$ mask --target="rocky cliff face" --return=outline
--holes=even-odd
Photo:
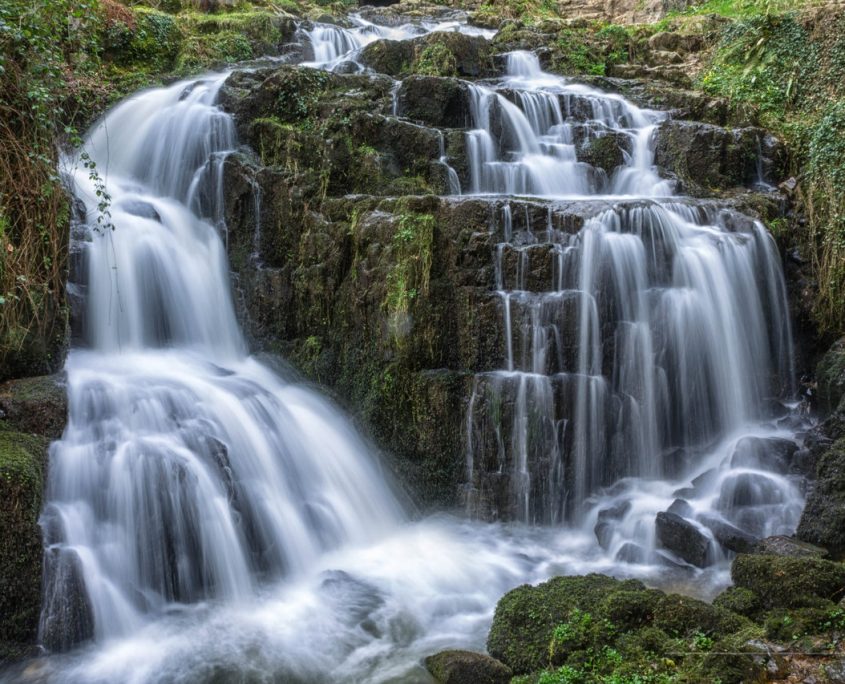
[[[494,253],[506,230],[513,234],[573,233],[609,204],[442,197],[450,192],[450,168],[463,188],[470,186],[465,130],[471,125],[471,82],[456,76],[489,76],[503,69],[499,51],[513,45],[448,34],[432,34],[408,43],[377,41],[366,47],[361,60],[394,76],[330,73],[292,65],[232,74],[220,95],[223,106],[235,116],[242,141],[251,148],[226,160],[228,246],[244,323],[256,347],[284,355],[307,377],[330,388],[363,420],[380,446],[393,455],[395,469],[424,506],[467,505],[483,517],[512,517],[508,463],[499,463],[495,443],[482,444],[480,473],[468,479],[465,454],[475,426],[467,417],[473,395],[484,392],[475,378],[502,366],[508,341],[503,338],[501,300],[496,294]],[[783,155],[776,141],[754,127],[735,128],[671,119],[657,130],[656,160],[664,177],[693,195],[733,198],[728,202],[773,217],[783,209],[778,202],[749,192],[759,175],[761,148],[769,177],[780,177]],[[679,116],[693,112],[718,112],[718,105],[667,84],[648,90],[634,82],[616,79],[601,83],[645,103],[670,102]],[[578,159],[609,175],[631,150],[627,136],[593,135],[584,126],[577,149]],[[458,72],[453,76],[418,75],[420,51],[431,44],[441,46]],[[526,278],[530,290],[552,280],[554,256],[539,245]],[[511,408],[493,404],[476,413],[475,421],[500,420]],[[516,250],[503,255],[504,278],[513,280],[521,266]],[[574,119],[589,119],[589,103],[575,99],[567,104]]]

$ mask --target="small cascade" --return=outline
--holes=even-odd
[[[361,71],[365,68],[355,59],[359,50],[369,44],[381,39],[401,41],[435,32],[460,32],[469,35],[478,35],[490,38],[497,32],[468,25],[464,19],[450,19],[439,21],[426,20],[406,23],[396,26],[385,26],[372,23],[356,13],[348,16],[349,27],[343,27],[330,24],[314,23],[312,27],[303,31],[313,53],[313,59],[304,65],[333,70],[341,64],[353,64]]]
[[[600,195],[664,196],[671,193],[671,185],[660,179],[653,168],[652,137],[656,124],[665,114],[640,109],[622,99],[541,71],[536,55],[521,50],[507,54],[507,75],[494,87],[471,85],[470,108],[474,127],[466,135],[472,194],[532,195],[544,197],[562,197]],[[629,141],[624,163],[609,178],[606,171],[577,160],[575,138],[587,139],[615,134]]]
[[[102,640],[130,634],[177,605],[210,599],[245,600],[264,582],[308,570],[329,550],[378,537],[403,519],[400,508],[360,439],[335,409],[311,391],[285,381],[248,356],[234,315],[225,250],[216,222],[222,215],[220,159],[235,145],[233,122],[214,105],[225,74],[143,93],[116,108],[90,134],[85,146],[106,178],[115,230],[102,234],[93,229],[84,248],[88,297],[85,336],[89,349],[75,349],[67,360],[70,418],[64,437],[52,447],[47,502],[42,518],[46,543],[45,603],[40,634],[47,647],[60,650],[84,639]],[[70,161],[76,192],[93,217],[99,201],[87,171]]]
[[[522,195],[580,199],[579,205],[549,203],[546,216],[525,201],[500,203],[490,231],[496,235],[494,288],[501,309],[502,369],[476,375],[466,420],[467,505],[477,515],[553,525],[567,522],[603,530],[597,541],[618,561],[656,563],[655,515],[680,499],[681,517],[705,530],[728,524],[752,535],[793,531],[802,507],[800,487],[781,470],[765,470],[763,458],[755,461],[753,474],[738,466],[733,452],[746,434],[758,440],[789,438],[789,433],[766,425],[772,400],[791,397],[793,373],[789,316],[776,246],[762,225],[718,203],[671,199],[671,185],[659,178],[653,166],[652,139],[661,115],[543,73],[535,56],[518,51],[507,56],[507,76],[495,86],[471,86],[470,107],[474,128],[466,133],[473,194]],[[575,140],[585,126],[595,135],[614,135],[623,146],[622,163],[608,174],[576,159]]]

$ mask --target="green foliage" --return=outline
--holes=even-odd
[[[434,43],[423,48],[417,56],[414,64],[413,71],[418,74],[423,75],[448,77],[457,75],[457,66],[455,57],[451,50],[445,45],[441,43]]]
[[[758,109],[764,122],[781,118],[802,100],[811,74],[818,70],[818,50],[811,40],[805,28],[791,15],[778,16],[758,16],[731,24],[725,29],[711,66],[700,79],[705,92],[728,97]]]
[[[412,304],[420,295],[424,296],[428,294],[436,220],[432,214],[426,214],[404,211],[400,215],[396,232],[393,239],[392,248],[394,255],[394,264],[387,276],[387,291],[383,306],[388,318],[388,324],[395,343],[400,347],[409,330],[409,314]]]

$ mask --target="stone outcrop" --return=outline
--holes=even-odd
[[[60,436],[67,419],[67,405],[64,386],[60,377],[46,376],[8,382],[0,386],[0,531],[0,618],[0,662],[30,655],[36,640],[41,605],[42,539],[38,523],[47,471],[48,447],[50,440]]]

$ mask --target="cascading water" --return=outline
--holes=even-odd
[[[358,69],[364,69],[356,60],[358,50],[373,42],[383,39],[401,41],[424,35],[428,33],[457,31],[470,35],[477,35],[491,38],[496,32],[492,30],[469,26],[463,21],[452,19],[406,23],[395,26],[382,26],[369,21],[359,15],[353,14],[348,17],[349,27],[320,23],[315,23],[309,28],[303,30],[313,54],[313,60],[305,63],[307,65],[332,70],[342,64],[354,65]]]
[[[651,140],[657,123],[666,115],[662,113],[640,109],[618,96],[613,96],[541,71],[537,55],[518,51],[507,55],[508,75],[494,87],[470,85],[473,128],[466,135],[472,194],[534,195],[546,197],[579,196],[603,194],[645,196],[671,195],[671,186],[654,172]],[[610,178],[603,170],[577,160],[575,141],[614,134],[628,140],[627,163],[617,169]]]
[[[773,243],[760,225],[718,204],[669,198],[671,187],[653,168],[651,143],[661,114],[542,72],[534,54],[509,54],[507,76],[494,84],[470,85],[472,128],[466,134],[470,194],[555,197],[541,205],[494,196],[495,292],[502,310],[503,369],[477,375],[467,414],[467,489],[470,508],[548,527],[488,524],[441,516],[409,523],[368,449],[339,413],[314,392],[278,376],[247,354],[233,311],[224,245],[222,163],[236,144],[233,123],[214,104],[225,74],[140,93],[114,110],[92,131],[86,144],[111,195],[112,232],[91,231],[81,253],[87,299],[85,343],[67,359],[71,419],[63,439],[53,446],[45,526],[46,565],[42,639],[51,650],[75,649],[15,674],[20,681],[103,682],[273,681],[430,682],[419,659],[446,647],[482,648],[495,601],[509,588],[556,574],[602,572],[650,578],[693,575],[700,595],[725,583],[724,564],[702,574],[656,551],[654,517],[669,507],[709,536],[716,525],[730,523],[759,536],[793,529],[803,501],[786,462],[772,462],[767,444],[794,435],[766,419],[767,401],[791,382],[791,351],[783,285]],[[389,29],[354,18],[350,29],[315,24],[309,32],[316,67],[334,69],[375,38],[405,39],[432,30],[470,30],[435,22]],[[625,152],[617,168],[603,170],[577,160],[579,144],[612,135]],[[74,170],[74,184],[94,227],[99,201],[87,170]],[[453,171],[449,190],[459,195],[461,182]],[[448,165],[441,135],[440,162]]]
[[[761,225],[718,203],[629,198],[666,196],[671,186],[654,171],[651,147],[656,122],[663,116],[542,72],[534,55],[510,53],[507,76],[495,87],[473,87],[471,105],[475,129],[466,133],[473,192],[579,198],[582,207],[549,204],[546,222],[532,222],[527,208],[518,230],[510,202],[500,207],[497,230],[501,240],[495,252],[496,290],[501,303],[505,357],[503,370],[477,375],[467,417],[468,505],[472,511],[538,523],[580,522],[596,531],[602,545],[622,560],[650,562],[664,558],[655,554],[654,515],[674,504],[692,524],[735,525],[754,535],[792,532],[800,515],[803,499],[795,482],[760,459],[738,465],[734,450],[745,431],[759,439],[791,437],[789,431],[762,427],[770,399],[789,394],[793,372],[785,289],[773,240]],[[587,129],[581,136],[613,134],[628,142],[628,154],[609,176],[575,159],[575,128]],[[556,219],[577,216],[577,227],[555,228]],[[584,202],[583,195],[613,197]]]
[[[48,646],[64,646],[79,638],[124,636],[173,603],[252,596],[256,582],[308,570],[326,550],[375,538],[402,520],[401,509],[355,434],[328,404],[301,386],[285,382],[247,356],[232,306],[224,244],[215,227],[188,208],[222,204],[198,200],[199,185],[219,189],[213,167],[234,145],[233,121],[213,105],[224,75],[142,94],[114,110],[90,135],[85,146],[107,179],[115,232],[93,234],[86,245],[89,349],[74,350],[67,363],[71,419],[63,438],[52,450],[47,508],[44,512],[48,565],[42,635]],[[85,170],[75,171],[76,190],[91,215],[99,202]]]

